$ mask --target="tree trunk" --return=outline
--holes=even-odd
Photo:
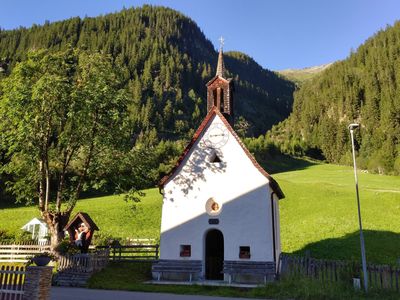
[[[41,213],[45,210],[45,191],[44,193],[45,187],[45,182],[43,158],[39,162],[39,169],[41,177],[40,176],[39,187],[39,209]]]
[[[65,236],[64,233],[64,228],[68,223],[69,218],[71,213],[67,212],[52,212],[44,211],[46,212],[42,212],[42,216],[45,221],[49,227],[49,229],[51,236],[51,251],[53,252],[57,252],[56,249]]]

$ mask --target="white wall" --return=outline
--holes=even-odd
[[[271,215],[271,190],[268,184],[268,179],[258,171],[230,132],[228,142],[216,151],[223,163],[208,163],[208,157],[212,155],[213,149],[207,148],[204,144],[204,138],[211,124],[222,123],[217,114],[197,141],[176,173],[167,183],[164,187],[164,194],[162,214],[160,250],[161,259],[183,259],[204,260],[204,241],[206,232],[211,229],[218,229],[224,234],[224,260],[239,260],[239,246],[251,246],[251,261],[273,261],[273,253]],[[219,216],[209,216],[206,212],[205,203],[212,196],[222,207]],[[182,244],[190,244],[192,249],[191,258],[180,258],[179,251]],[[219,218],[219,225],[209,225],[208,220],[212,218]]]

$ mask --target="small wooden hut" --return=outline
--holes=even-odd
[[[76,231],[78,230],[82,223],[84,224],[86,228],[85,237],[85,242],[84,249],[87,250],[90,244],[95,230],[100,230],[88,214],[83,212],[78,212],[64,228],[64,231],[67,231],[69,235],[71,244],[72,243],[74,243],[77,237],[76,236]]]

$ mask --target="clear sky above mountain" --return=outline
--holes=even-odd
[[[332,1],[310,0],[249,0],[245,1],[219,0],[186,1],[182,0],[155,0],[151,1],[135,0],[56,0],[13,0],[11,1],[2,1],[0,13],[0,28],[5,29],[12,29],[20,26],[29,27],[33,24],[43,24],[46,20],[55,21],[77,16],[83,17],[88,16],[92,17],[121,10],[123,8],[136,7],[144,4],[159,5],[173,8],[193,19],[217,48],[219,44],[218,38],[222,35],[225,39],[225,51],[234,50],[241,51],[251,56],[264,67],[274,70],[290,68],[301,68],[323,64],[346,58],[351,49],[355,49],[373,34],[400,19],[400,0],[338,0]]]

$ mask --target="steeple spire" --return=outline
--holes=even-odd
[[[225,69],[223,57],[223,46],[224,40],[222,37],[218,40],[220,41],[220,45],[217,68],[216,75],[206,84],[207,88],[207,111],[209,111],[215,107],[219,111],[220,111],[227,121],[233,126],[234,119],[233,108],[233,101],[234,83],[232,78],[225,78]]]
[[[220,46],[218,60],[217,67],[216,76],[219,76],[224,78],[225,69],[223,57],[223,49],[224,41],[223,37],[220,37],[219,42],[220,40]]]

